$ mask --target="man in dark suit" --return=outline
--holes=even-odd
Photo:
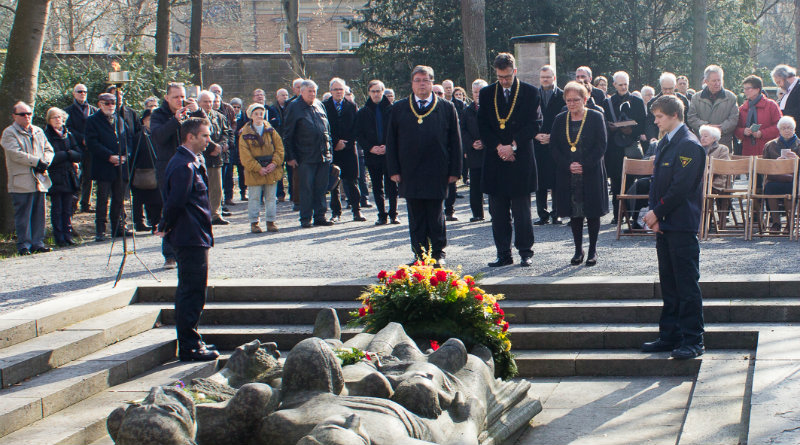
[[[82,84],[76,84],[73,90],[73,95],[74,99],[72,104],[65,108],[65,111],[68,115],[66,126],[75,137],[78,144],[83,153],[87,153],[85,134],[86,123],[89,117],[99,110],[87,101],[88,88]],[[83,156],[81,163],[81,178],[80,207],[80,212],[91,212],[90,201],[92,188],[91,169],[92,156]]]
[[[399,194],[407,200],[411,247],[416,259],[420,259],[425,249],[430,245],[432,258],[440,265],[445,264],[446,230],[443,209],[443,202],[447,194],[448,185],[457,182],[460,173],[462,160],[460,132],[457,111],[451,102],[438,98],[432,94],[434,75],[433,69],[427,66],[416,66],[411,73],[413,95],[409,98],[396,101],[391,109],[386,145],[387,171],[393,181],[399,185]]]
[[[538,184],[536,195],[537,213],[540,219],[533,223],[539,225],[547,224],[548,220],[554,224],[562,224],[555,207],[555,175],[556,167],[554,158],[549,146],[551,128],[555,118],[566,104],[563,97],[563,90],[557,87],[555,70],[549,65],[545,65],[540,70],[539,76],[540,80],[539,92],[541,103],[539,111],[540,131],[534,138],[534,145],[537,170],[537,178]],[[551,211],[547,212],[547,202],[548,190],[550,190],[553,201],[553,207]]]
[[[798,82],[798,78],[795,69],[787,65],[782,64],[777,66],[772,70],[771,74],[773,81],[777,86],[785,91],[785,93],[778,103],[784,116],[790,116],[794,118],[796,122],[800,122],[800,88],[797,88]],[[795,130],[796,134],[800,135],[800,125],[797,125]]]
[[[470,206],[472,214],[470,222],[484,221],[484,205],[482,179],[482,170],[485,150],[480,137],[480,131],[478,123],[478,114],[480,103],[480,90],[489,84],[483,79],[473,81],[472,88],[473,102],[462,112],[461,127],[462,147],[469,170],[469,174],[472,179],[469,184],[470,190]]]
[[[676,359],[690,359],[705,353],[703,338],[704,329],[702,299],[699,283],[699,245],[697,236],[702,204],[702,182],[705,166],[706,154],[697,139],[683,122],[683,103],[674,96],[666,95],[656,100],[651,108],[657,125],[665,135],[659,144],[659,151],[655,161],[649,197],[649,210],[644,219],[647,226],[657,234],[656,244],[659,275],[663,304],[659,325],[659,339],[641,345],[644,352],[672,351],[671,356]]]
[[[654,121],[653,115],[650,111],[650,107],[655,100],[664,95],[673,95],[679,98],[684,103],[684,110],[688,110],[689,106],[689,99],[677,90],[677,80],[674,74],[669,72],[663,72],[659,79],[660,87],[661,88],[659,94],[654,97],[646,104],[647,107],[646,114],[645,133],[648,139],[648,140],[659,139],[659,130]]]
[[[201,154],[211,142],[211,126],[208,120],[201,118],[188,118],[181,123],[182,142],[166,168],[164,190],[165,197],[163,214],[157,234],[168,239],[176,254],[178,265],[178,281],[175,297],[175,314],[179,360],[184,361],[202,361],[215,360],[220,354],[210,345],[205,345],[197,329],[205,302],[208,270],[208,252],[214,242],[212,229],[206,170]]]
[[[280,136],[282,133],[282,125],[285,118],[286,110],[288,103],[289,96],[287,90],[283,88],[277,90],[275,95],[276,99],[275,103],[268,107],[269,122],[272,127],[277,130]],[[277,192],[278,201],[281,202],[285,201],[286,191],[284,187],[283,181],[278,181]],[[286,168],[288,184],[288,189],[291,201],[293,193],[292,188],[293,180],[292,169]]]
[[[590,93],[590,102],[587,106],[595,105],[601,107],[606,98],[605,92],[592,86],[592,70],[587,66],[581,66],[576,69],[575,76],[576,81],[580,82],[587,86]]]
[[[329,87],[332,96],[323,102],[328,117],[333,145],[333,163],[340,168],[340,177],[345,190],[345,194],[349,197],[354,221],[362,222],[367,220],[361,214],[360,209],[361,197],[358,185],[359,169],[359,162],[356,150],[356,122],[357,108],[353,103],[345,99],[345,91],[346,85],[343,79],[334,77],[330,82]],[[331,193],[331,205],[332,219],[337,222],[340,218],[342,211],[339,188],[335,187]]]
[[[603,102],[603,106],[607,125],[608,135],[607,149],[605,155],[605,164],[608,176],[611,182],[612,202],[614,213],[612,224],[617,224],[618,204],[617,195],[620,194],[622,165],[626,148],[633,146],[640,150],[639,144],[640,136],[644,134],[646,113],[643,101],[628,91],[629,77],[627,73],[620,71],[613,75],[613,84],[616,90],[615,94]],[[636,125],[621,127],[616,127],[614,123],[632,121]]]
[[[106,223],[110,219],[113,236],[131,236],[132,232],[127,229],[125,223],[124,199],[128,176],[128,158],[133,146],[133,133],[124,121],[119,123],[120,118],[115,111],[116,99],[113,94],[104,93],[99,96],[98,102],[100,110],[88,119],[86,129],[86,144],[93,157],[92,168],[92,178],[97,183],[96,204],[96,232],[95,241],[105,241]],[[110,212],[108,205],[109,197],[111,201]]]
[[[511,245],[513,216],[515,239],[514,245],[521,256],[521,266],[528,267],[532,264],[534,237],[531,215],[531,194],[537,190],[537,172],[534,151],[534,136],[540,132],[537,113],[540,105],[539,91],[536,87],[520,81],[516,76],[517,71],[514,57],[508,53],[499,53],[493,63],[498,81],[482,89],[479,98],[478,123],[484,148],[483,181],[484,190],[489,196],[489,207],[492,218],[492,230],[498,258],[489,264],[490,268],[513,264]]]

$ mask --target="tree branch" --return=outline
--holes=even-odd
[[[13,14],[14,13],[16,13],[16,10],[10,6],[2,4],[0,4],[0,8],[5,9],[9,11]]]

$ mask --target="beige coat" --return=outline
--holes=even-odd
[[[717,142],[716,142],[709,147],[705,148],[709,157],[716,159],[727,160],[731,160],[730,152],[728,147]],[[728,187],[728,176],[724,175],[714,175],[712,184],[712,188],[721,190]]]
[[[711,100],[704,96],[705,89],[696,93],[692,98],[687,114],[686,121],[695,134],[699,134],[699,126],[707,124],[720,125],[722,136],[719,143],[731,147],[733,142],[733,135],[738,123],[739,113],[736,96],[729,90],[723,89],[724,97],[720,97],[712,103]]]
[[[276,183],[283,178],[284,149],[282,140],[278,132],[273,129],[268,122],[264,121],[264,133],[260,136],[252,127],[252,122],[246,124],[242,129],[239,139],[239,154],[241,163],[245,169],[245,182],[247,186],[270,185]],[[273,155],[272,163],[276,165],[275,170],[264,176],[260,174],[261,165],[254,157]]]
[[[0,143],[5,151],[6,165],[8,177],[7,185],[9,193],[24,193],[45,192],[51,187],[51,181],[47,173],[35,173],[34,169],[41,160],[48,165],[53,161],[54,151],[41,128],[32,125],[33,145],[29,136],[20,126],[14,123],[3,131]]]

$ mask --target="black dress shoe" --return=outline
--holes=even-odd
[[[563,221],[559,218],[555,217],[557,218],[551,218],[551,224],[558,225],[564,224],[563,223]]]
[[[340,222],[341,218],[340,215],[335,215],[331,217],[330,222],[334,223],[339,222]]]
[[[484,221],[484,218],[482,217],[473,217],[468,221],[473,222],[477,222]]]
[[[499,257],[493,262],[488,263],[489,268],[490,267],[498,267],[505,266],[513,264],[513,258],[511,257],[507,257],[503,258]]]
[[[545,225],[548,223],[548,219],[550,218],[541,218],[539,219],[532,224],[539,226]]]
[[[70,238],[71,239],[66,239],[64,243],[68,246],[73,246],[77,245],[77,242]]]
[[[398,225],[401,224],[400,219],[399,221],[398,217],[392,217],[390,221],[390,223],[394,225]]]
[[[96,234],[94,239],[96,243],[97,242],[102,242],[106,240],[106,238],[104,234]]]
[[[378,218],[378,219],[375,223],[376,226],[379,226],[388,224],[388,219],[384,217],[385,218]]]
[[[672,351],[678,347],[676,343],[665,341],[661,339],[657,340],[643,343],[641,348],[642,352],[663,352]]]
[[[617,225],[618,221],[616,217],[611,220],[610,225]]]
[[[31,255],[31,251],[27,248],[23,248],[18,250],[18,255],[20,256],[24,256]]]
[[[443,258],[434,258],[436,262],[434,263],[433,267],[436,268],[442,268],[442,267],[446,266],[446,260]]]
[[[644,228],[637,222],[635,222],[631,224],[631,228],[623,230],[623,233],[628,234],[637,232],[642,230]]]
[[[309,221],[303,221],[305,222],[301,222],[301,228],[310,228],[312,227],[312,223]]]
[[[230,211],[226,210],[222,210],[221,212],[221,216],[226,217],[232,216],[232,213]]]
[[[153,227],[147,225],[143,223],[141,224],[139,224],[135,225],[135,231],[139,232],[152,231]]]
[[[358,222],[362,222],[366,221],[366,218],[359,212],[353,214],[353,221]]]
[[[576,253],[572,258],[570,262],[571,265],[579,265],[583,263],[584,259],[584,251],[579,252],[581,253]]]
[[[322,219],[318,219],[320,220],[315,220],[313,223],[314,226],[332,226],[335,224],[333,220],[330,221]]]
[[[38,247],[34,247],[30,249],[30,252],[33,253],[46,253],[51,251],[51,248],[45,247],[46,246],[42,246]]]
[[[179,351],[179,361],[209,361],[216,360],[219,356],[219,352],[215,350],[207,348],[208,347],[204,346],[198,349],[194,349],[187,351]]]
[[[362,201],[360,205],[361,208],[371,208],[374,206],[368,201]]]
[[[592,253],[590,252],[585,264],[588,267],[595,266],[597,263],[597,255],[596,253]]]
[[[531,267],[532,265],[532,257],[523,257],[521,258],[520,267]]]
[[[695,358],[699,356],[704,354],[705,348],[703,342],[695,345],[687,345],[681,346],[671,352],[671,357],[677,360],[685,360]]]
[[[211,225],[229,225],[230,223],[230,222],[222,218],[218,218],[213,220],[212,221]]]
[[[448,214],[445,219],[447,220],[445,221],[458,221],[458,218],[452,214]]]

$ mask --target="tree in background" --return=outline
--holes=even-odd
[[[299,33],[299,0],[282,0],[282,6],[286,19],[289,48],[292,61],[292,69],[296,76],[306,78],[306,68],[302,45]]]
[[[203,86],[202,67],[201,42],[202,32],[203,10],[203,0],[191,0],[191,20],[189,46],[189,70],[192,74],[193,78],[193,84]]]
[[[461,8],[463,39],[465,85],[468,85],[476,79],[484,79],[488,76],[486,46],[485,7],[485,0],[461,0]]]
[[[168,65],[168,61],[170,34],[170,14],[171,0],[158,0],[156,24],[155,43],[155,64],[165,70]]]
[[[9,39],[6,62],[3,68],[3,76],[0,85],[0,128],[5,129],[12,121],[11,110],[14,103],[21,101],[33,104],[37,89],[40,62],[50,8],[50,0],[26,0],[17,5],[15,16]],[[7,175],[4,150],[0,150],[0,233],[10,233],[14,230],[13,211],[11,200],[7,188]]]

